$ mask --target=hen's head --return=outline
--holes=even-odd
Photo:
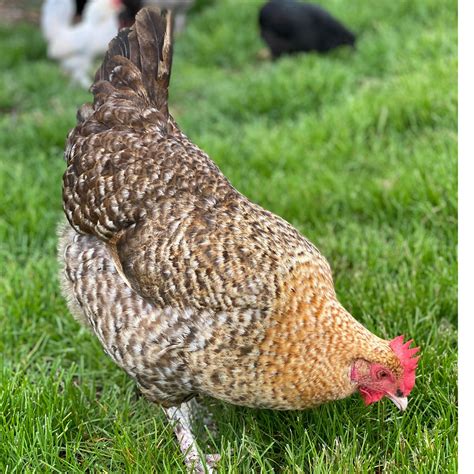
[[[351,380],[356,383],[359,391],[366,405],[376,402],[385,396],[391,399],[400,410],[405,410],[408,402],[407,397],[411,391],[415,384],[415,373],[419,357],[415,356],[419,349],[418,347],[410,348],[412,340],[403,343],[403,336],[398,336],[389,343],[390,350],[382,356],[376,361],[369,361],[362,359],[357,359],[353,364],[351,368]]]

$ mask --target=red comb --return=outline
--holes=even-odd
[[[407,396],[415,385],[415,373],[419,357],[420,356],[414,357],[420,348],[418,347],[411,348],[409,347],[414,340],[410,340],[405,343],[403,342],[404,336],[402,335],[395,338],[390,342],[390,346],[399,359],[404,370],[404,372],[401,389],[402,389],[404,396]]]

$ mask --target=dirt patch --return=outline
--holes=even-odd
[[[26,22],[35,24],[39,24],[41,4],[42,4],[42,0],[0,0],[0,24],[12,24],[22,22]]]

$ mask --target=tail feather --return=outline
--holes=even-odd
[[[96,73],[94,82],[105,81],[110,81],[110,75],[115,64],[112,63],[112,58],[116,56],[121,56],[129,59],[140,68],[136,57],[132,59],[131,50],[131,45],[129,40],[129,36],[132,32],[130,28],[124,28],[118,32],[117,36],[112,39],[109,44],[102,63]]]
[[[121,56],[131,61],[136,67],[140,73],[141,81],[149,99],[160,112],[168,115],[168,90],[171,72],[172,54],[172,27],[171,12],[152,7],[145,7],[137,14],[135,23],[132,27],[121,30],[115,38],[109,43],[109,47],[102,64],[95,76],[94,89],[103,91],[104,87],[95,87],[102,81],[110,82],[112,73],[117,64],[116,56]],[[123,64],[123,60],[118,62]]]

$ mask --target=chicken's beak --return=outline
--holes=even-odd
[[[401,412],[402,410],[402,412],[406,410],[408,404],[408,400],[407,397],[398,397],[394,395],[387,395],[390,400],[398,407]]]

